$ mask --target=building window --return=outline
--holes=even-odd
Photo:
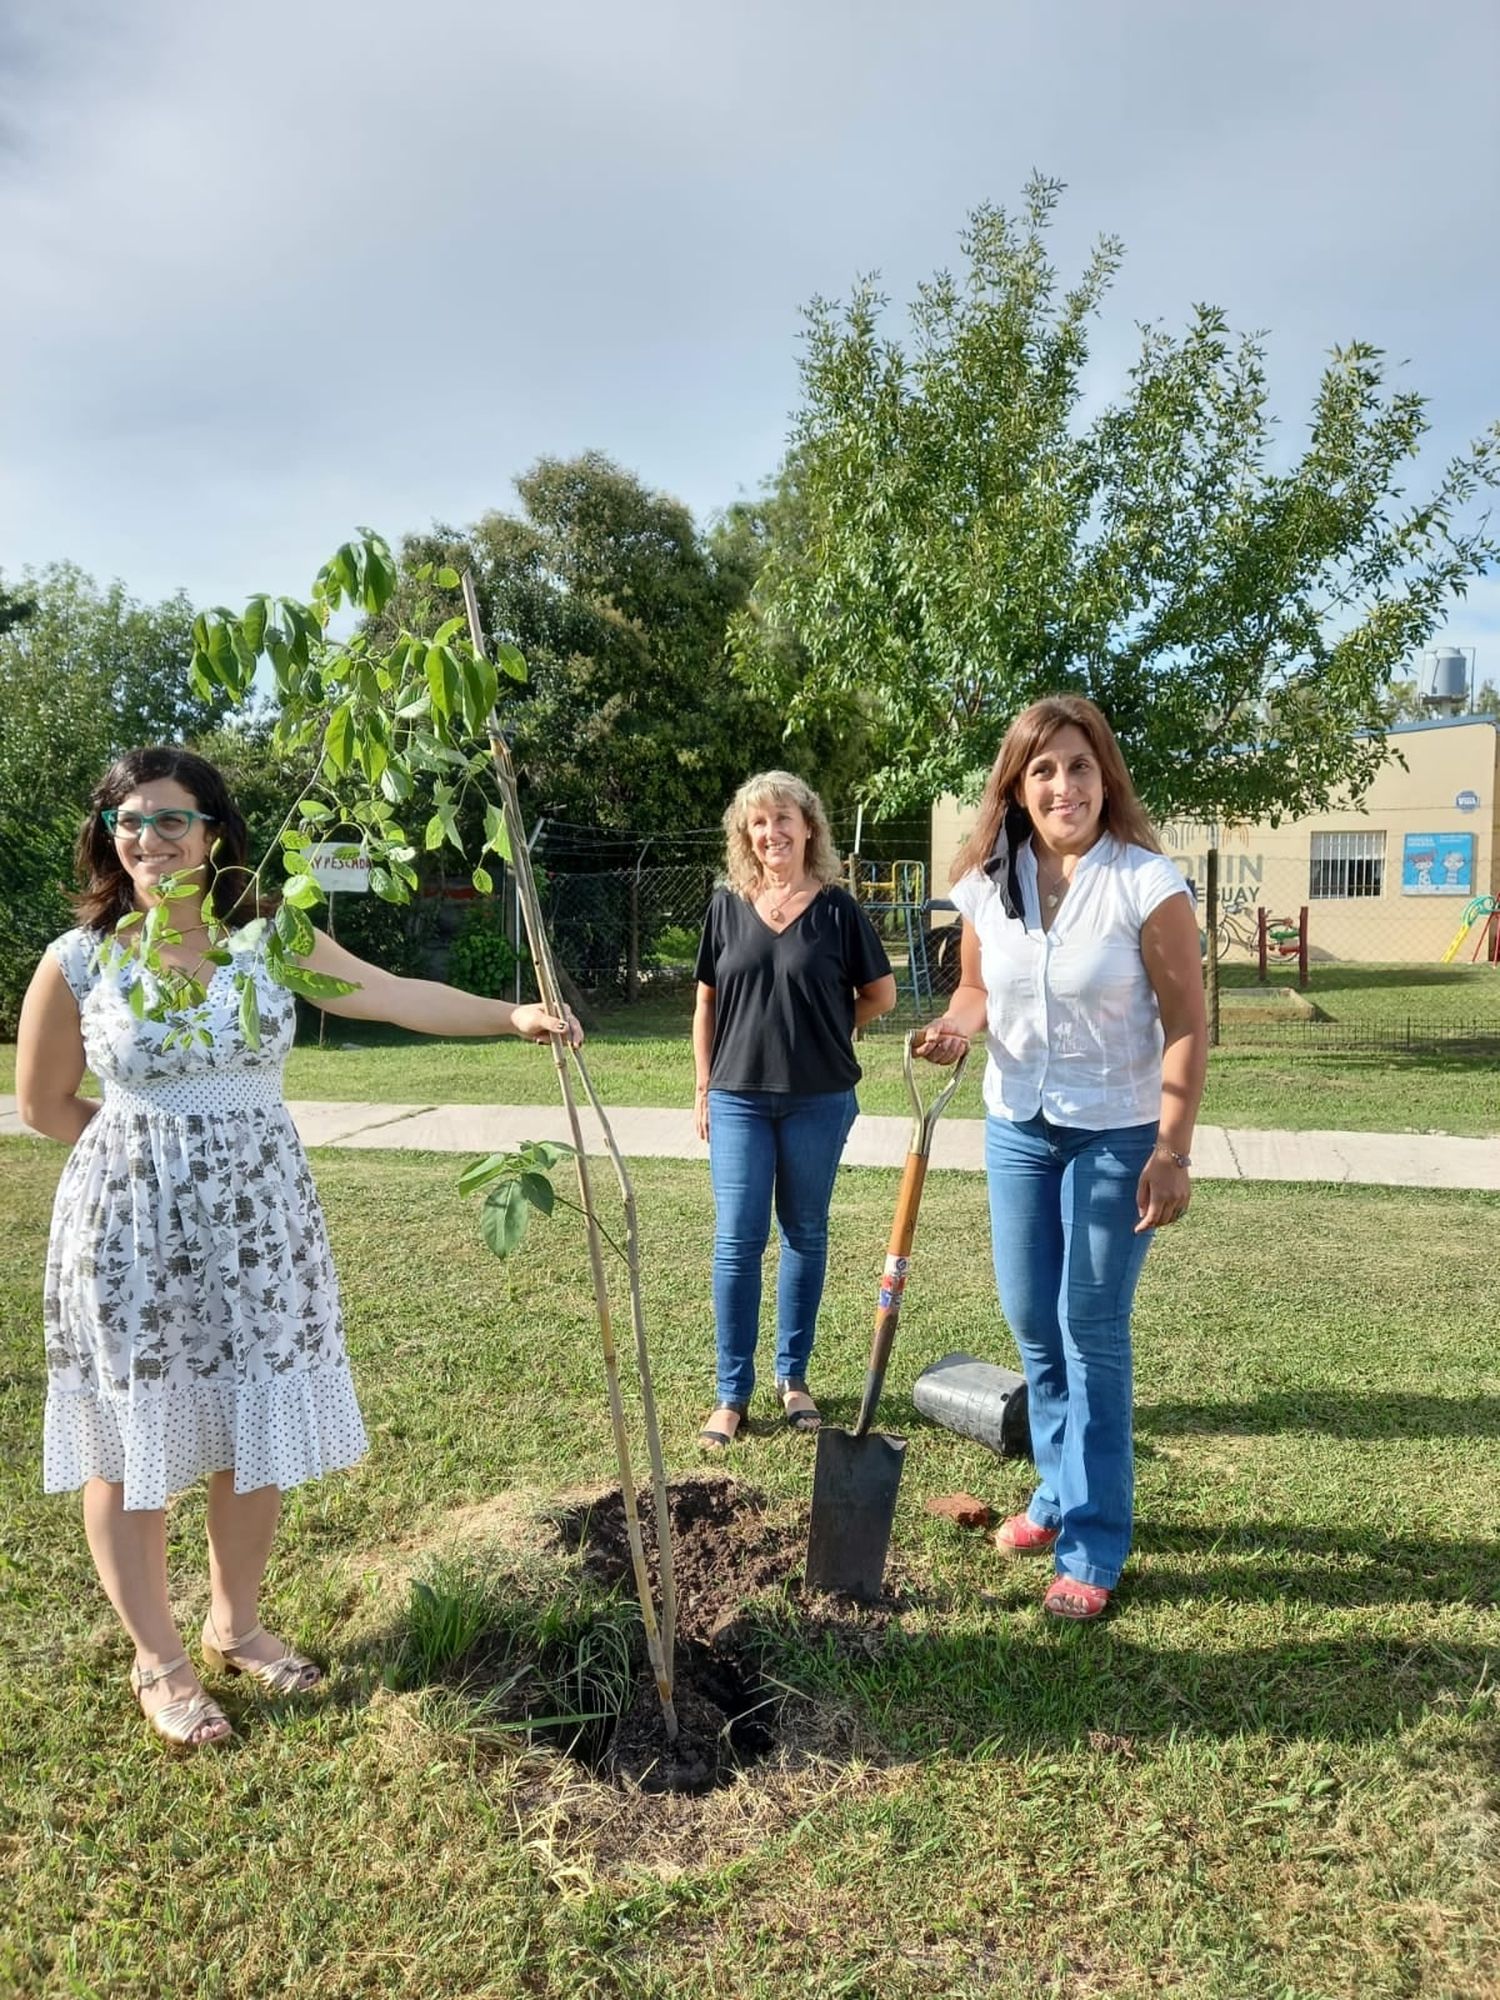
[[[1309,900],[1379,897],[1382,893],[1386,834],[1382,832],[1312,833],[1310,853]]]

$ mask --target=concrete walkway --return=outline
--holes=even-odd
[[[1288,1132],[1199,1126],[1194,1143],[1194,1174],[1201,1179],[1324,1182],[1445,1189],[1500,1190],[1500,1139],[1333,1131]],[[412,1149],[480,1155],[510,1149],[524,1140],[568,1140],[567,1118],[560,1104],[516,1107],[301,1101],[288,1104],[305,1145],[346,1149]],[[707,1146],[696,1138],[689,1109],[610,1107],[609,1116],[618,1146],[625,1156],[707,1159]],[[845,1148],[844,1163],[855,1166],[900,1166],[906,1154],[911,1121],[905,1117],[861,1115]],[[960,1170],[983,1170],[983,1120],[956,1116],[939,1123],[933,1146],[933,1166]],[[0,1095],[0,1134],[24,1134],[12,1097]],[[603,1151],[597,1120],[586,1106],[581,1113],[587,1151]]]

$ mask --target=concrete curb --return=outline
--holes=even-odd
[[[1202,1180],[1301,1182],[1500,1191],[1500,1138],[1331,1131],[1291,1132],[1200,1126],[1194,1141],[1194,1176]],[[305,1146],[350,1150],[420,1150],[476,1154],[509,1150],[525,1140],[569,1140],[566,1117],[561,1105],[506,1106],[389,1104],[295,1101],[288,1106]],[[707,1145],[697,1139],[688,1109],[607,1107],[616,1142],[625,1157],[707,1160]],[[911,1121],[904,1117],[862,1115],[856,1122],[844,1152],[845,1165],[899,1167],[906,1156]],[[934,1168],[974,1172],[983,1170],[983,1119],[956,1117],[939,1123],[932,1150]],[[24,1134],[12,1097],[0,1096],[0,1134]],[[597,1120],[586,1106],[581,1113],[586,1148],[591,1154],[605,1150]]]

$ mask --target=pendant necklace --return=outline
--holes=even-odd
[[[780,902],[770,902],[767,912],[768,918],[773,924],[780,925],[784,922],[786,910],[802,891],[802,884],[798,885],[783,892]]]

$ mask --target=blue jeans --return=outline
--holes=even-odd
[[[1001,1306],[1018,1343],[1028,1386],[1029,1419],[1038,1483],[1027,1511],[1035,1526],[1059,1530],[1054,1556],[1057,1573],[1109,1589],[1116,1585],[1130,1547],[1133,1503],[1131,1307],[1152,1234],[1137,1235],[1136,1183],[1157,1139],[1156,1123],[1104,1132],[1056,1126],[1040,1116],[1019,1123],[992,1116],[986,1120],[986,1156],[994,1261]]]
[[[747,1404],[754,1384],[762,1285],[762,1260],[768,1243],[773,1196],[781,1247],[777,1292],[776,1379],[806,1378],[826,1269],[829,1208],[838,1162],[858,1108],[853,1089],[828,1093],[800,1094],[711,1090],[708,1095],[710,1166],[716,1218],[712,1284],[717,1342],[717,1389],[722,1403]]]

